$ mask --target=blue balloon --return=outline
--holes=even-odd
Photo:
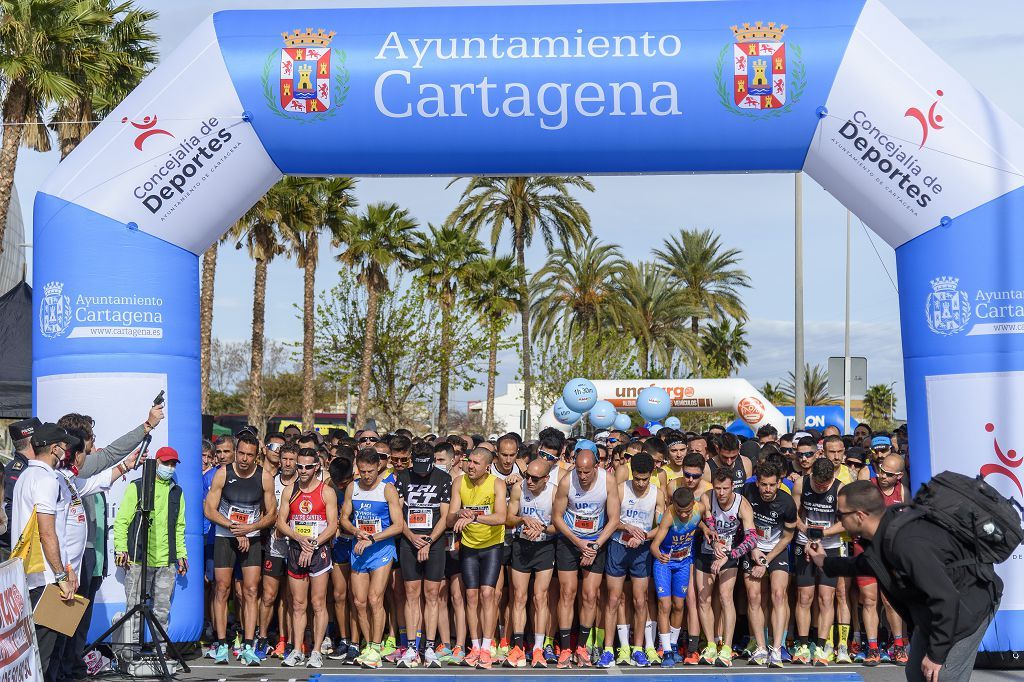
[[[637,409],[643,418],[650,421],[660,421],[669,415],[671,408],[671,400],[667,391],[662,388],[653,386],[641,390],[638,394],[636,403]]]
[[[659,423],[653,423],[648,429],[651,435],[655,435],[664,427]]]
[[[679,418],[674,416],[668,416],[664,421],[664,427],[673,429],[677,430],[681,428],[681,422]]]
[[[618,414],[616,408],[608,400],[600,400],[590,410],[589,418],[592,425],[597,428],[604,429],[611,427],[614,423]]]
[[[576,423],[582,416],[582,414],[570,410],[565,404],[563,399],[559,398],[553,407],[553,412],[556,420],[565,425],[571,425]]]
[[[632,421],[628,414],[620,413],[615,419],[614,423],[614,427],[619,430],[625,431],[629,429],[632,425]]]
[[[564,403],[570,410],[581,414],[592,409],[597,401],[597,390],[594,384],[586,378],[576,378],[569,381],[565,386],[563,390],[562,396]]]

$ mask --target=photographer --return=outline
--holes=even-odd
[[[966,681],[970,679],[979,645],[1000,601],[1003,585],[990,566],[985,570],[971,551],[944,529],[924,518],[911,518],[894,539],[885,535],[896,516],[907,511],[908,507],[887,507],[878,487],[868,481],[856,481],[839,491],[837,514],[846,531],[864,541],[865,553],[853,558],[826,557],[825,551],[817,542],[807,547],[807,557],[831,576],[874,575],[884,593],[903,618],[914,625],[906,674],[908,680],[933,682]]]

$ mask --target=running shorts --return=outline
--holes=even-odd
[[[556,567],[558,571],[576,571],[581,568],[586,572],[603,574],[605,572],[607,556],[607,543],[600,547],[594,560],[589,566],[580,566],[582,551],[572,542],[560,535],[556,540]]]
[[[262,567],[262,544],[258,538],[249,538],[249,549],[245,552],[239,551],[239,543],[237,538],[219,536],[215,538],[214,549],[214,569],[233,568],[238,564],[243,568]]]
[[[606,576],[617,578],[628,576],[633,578],[646,578],[650,576],[652,557],[650,553],[650,545],[648,541],[635,548],[630,548],[623,544],[613,540],[607,544]]]
[[[463,545],[460,551],[461,570],[465,589],[478,589],[482,586],[496,587],[502,563],[504,549],[503,542],[484,548],[470,548]]]
[[[351,553],[353,542],[352,538],[348,537],[336,537],[332,546],[332,560],[334,564],[341,565],[349,565],[351,562]]]
[[[778,571],[789,573],[791,569],[788,551],[783,551],[770,562],[767,567],[767,573]],[[757,563],[753,561],[751,556],[748,554],[740,559],[740,568],[745,573],[749,573]]]
[[[706,553],[702,551],[696,554],[694,561],[695,569],[704,573],[712,574],[712,565],[715,560],[715,555],[712,553]],[[738,560],[730,557],[726,561],[720,570],[722,571],[738,568]]]
[[[805,555],[805,545],[794,544],[794,572],[796,576],[796,587],[812,587],[816,585],[827,587],[836,587],[838,583],[838,576],[832,577],[825,574],[823,569],[819,568]],[[839,557],[846,553],[841,548],[825,548],[826,557]]]
[[[403,580],[408,581],[428,580],[434,582],[440,582],[445,576],[445,554],[443,542],[431,544],[427,560],[423,563],[417,560],[418,551],[403,535],[399,540],[399,564]]]
[[[286,566],[286,557],[268,556],[264,557],[262,574],[266,576],[279,578],[284,575]]]
[[[664,563],[657,561],[652,562],[652,572],[657,598],[671,597],[681,599],[685,599],[688,589],[692,559],[686,559],[682,561]]]
[[[353,548],[350,554],[351,571],[358,573],[369,573],[393,563],[398,558],[394,538],[388,538],[367,546],[361,555],[356,555],[354,549],[357,543],[353,542]]]
[[[303,580],[309,577],[317,577],[330,572],[332,568],[331,553],[327,545],[321,545],[314,551],[309,565],[304,567],[299,565],[299,558],[302,550],[298,542],[289,541],[289,554],[287,562],[287,569],[289,577]]]
[[[521,573],[531,573],[553,569],[555,565],[555,541],[552,539],[536,542],[519,538],[515,538],[512,543],[511,564],[511,569]]]

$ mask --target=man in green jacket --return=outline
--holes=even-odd
[[[153,614],[166,631],[168,625],[171,597],[174,590],[175,574],[185,575],[188,567],[185,543],[185,503],[181,489],[172,479],[179,460],[177,452],[169,447],[162,447],[156,452],[157,467],[154,494],[154,508],[150,515],[151,521],[148,542],[148,565],[146,577],[141,576],[142,515],[138,510],[142,482],[140,478],[127,487],[116,516],[114,527],[114,547],[117,565],[125,567],[126,608],[130,609],[139,602],[144,578],[153,599]],[[140,618],[136,616],[125,624],[120,642],[136,642]]]

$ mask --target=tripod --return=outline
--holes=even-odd
[[[140,588],[140,597],[138,603],[119,618],[102,634],[85,649],[84,653],[88,653],[115,631],[120,628],[137,614],[141,616],[136,642],[125,642],[111,643],[133,648],[137,647],[141,653],[146,644],[146,629],[147,623],[158,639],[155,648],[162,672],[161,679],[170,682],[173,678],[166,661],[161,644],[166,645],[186,673],[191,672],[174,643],[170,639],[154,614],[150,602],[152,596],[150,590],[148,570],[148,546],[149,532],[151,524],[152,496],[141,493],[139,501],[139,511],[142,515],[140,526],[141,537],[140,548],[142,556],[140,565],[142,582]],[[142,486],[146,486],[148,477],[144,476]]]

